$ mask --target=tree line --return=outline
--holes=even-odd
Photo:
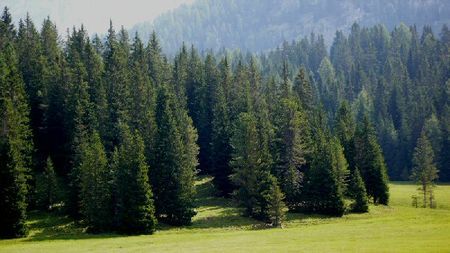
[[[387,205],[389,200],[388,177],[382,147],[378,142],[379,132],[370,109],[350,99],[341,99],[333,108],[326,101],[328,85],[335,85],[335,79],[324,76],[317,82],[311,66],[296,67],[290,60],[294,53],[275,60],[277,51],[270,55],[251,56],[198,53],[194,46],[188,49],[184,44],[172,61],[164,55],[155,32],[147,44],[143,43],[137,34],[131,39],[123,28],[116,32],[112,23],[104,40],[95,35],[91,40],[83,26],[68,31],[66,38],[61,39],[53,22],[46,18],[39,32],[29,17],[20,21],[17,30],[12,23],[10,14],[5,7],[0,23],[0,109],[2,126],[0,134],[0,232],[2,237],[14,237],[26,235],[26,209],[61,209],[83,223],[93,232],[114,231],[129,234],[154,232],[158,221],[177,226],[190,224],[195,213],[195,178],[198,173],[211,175],[220,196],[235,198],[243,208],[243,214],[276,226],[281,224],[285,210],[341,216],[346,212],[367,212],[369,202]],[[327,51],[311,50],[323,72],[330,74],[333,66],[327,58]]]

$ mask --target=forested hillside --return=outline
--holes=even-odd
[[[281,226],[286,211],[337,216],[352,212],[367,212],[369,204],[389,205],[388,173],[394,179],[409,179],[410,175],[431,168],[431,185],[437,176],[435,167],[439,167],[441,180],[449,180],[450,60],[450,30],[444,25],[437,36],[428,25],[422,29],[400,25],[390,31],[382,25],[367,27],[353,25],[349,36],[337,31],[329,54],[322,35],[312,35],[264,54],[257,55],[223,52],[201,55],[195,45],[180,44],[174,57],[166,57],[156,32],[151,35],[148,43],[144,43],[138,34],[129,35],[125,29],[115,30],[112,21],[104,41],[96,36],[91,39],[83,26],[72,29],[64,39],[59,36],[55,24],[48,18],[39,29],[28,16],[15,27],[9,12],[5,7],[0,23],[0,237],[17,237],[26,235],[26,210],[64,211],[93,232],[115,232],[129,234],[153,233],[158,221],[175,226],[190,225],[195,214],[195,180],[198,174],[211,175],[219,196],[234,199],[242,208],[243,214],[275,227]]]
[[[336,31],[341,30],[348,32],[354,21],[364,26],[372,26],[380,23],[385,24],[389,30],[401,22],[420,27],[424,25],[430,25],[436,32],[444,24],[450,22],[450,2],[446,0],[397,0],[393,1],[365,0],[318,0],[314,1],[304,0],[198,0],[191,5],[183,7],[162,15],[153,22],[138,24],[132,29],[132,33],[137,30],[145,39],[149,38],[151,31],[155,30],[159,35],[165,52],[172,54],[176,52],[182,42],[196,45],[199,50],[226,48],[232,48],[255,52],[273,48],[281,44],[285,40],[290,41],[308,35],[312,32],[324,35],[325,42],[330,45]]]

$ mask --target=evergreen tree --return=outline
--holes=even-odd
[[[294,99],[284,99],[281,103],[281,113],[277,116],[280,118],[277,130],[277,138],[278,142],[277,149],[277,159],[275,173],[280,181],[283,191],[286,196],[286,202],[290,210],[293,211],[297,208],[303,179],[304,168],[303,168],[306,163],[306,157],[309,152],[308,148],[309,140],[309,133],[305,113]]]
[[[286,207],[284,201],[284,195],[277,183],[276,177],[270,176],[270,183],[266,198],[267,198],[269,203],[268,208],[268,218],[271,223],[273,227],[281,227],[283,222],[285,218],[285,209]]]
[[[232,158],[230,164],[234,172],[231,177],[232,181],[236,186],[234,194],[239,203],[245,208],[244,215],[265,221],[269,221],[274,218],[273,213],[275,202],[280,199],[274,200],[274,198],[280,198],[273,192],[277,190],[272,188],[276,181],[270,174],[270,168],[263,160],[265,156],[264,151],[260,149],[260,141],[258,137],[256,118],[250,113],[241,113],[238,118],[231,141],[233,149]],[[278,208],[283,209],[279,205]]]
[[[138,130],[143,138],[146,149],[146,156],[148,161],[154,160],[154,151],[153,153],[156,130],[155,113],[155,106],[156,94],[154,85],[151,82],[148,73],[147,57],[142,43],[137,33],[132,44],[131,63],[131,88],[130,86],[131,94],[131,105],[130,112],[133,116],[130,120],[132,128]]]
[[[231,141],[233,149],[231,164],[234,172],[231,179],[237,188],[234,193],[237,199],[245,209],[245,215],[250,216],[256,215],[258,203],[258,177],[261,172],[262,174],[261,161],[258,151],[258,143],[256,125],[256,121],[251,114],[243,113],[238,118]]]
[[[150,173],[155,196],[156,213],[158,217],[169,224],[178,225],[185,225],[191,223],[191,218],[195,215],[194,206],[194,179],[196,163],[196,151],[193,149],[198,149],[193,138],[195,132],[191,125],[186,120],[180,119],[177,110],[182,110],[175,104],[174,91],[169,90],[169,87],[163,86],[159,88],[156,107],[156,120],[158,128],[155,150],[155,166],[159,167]]]
[[[339,179],[336,173],[338,169],[333,161],[333,150],[328,143],[326,136],[323,132],[323,130],[319,130],[314,140],[315,142],[315,148],[312,157],[311,166],[304,176],[307,183],[303,192],[302,193],[302,202],[301,209],[306,212],[312,212],[336,216],[342,216],[345,210],[344,198],[342,188],[340,184]]]
[[[0,137],[0,237],[5,238],[21,237],[27,234],[26,220],[27,198],[28,187],[27,184],[32,148],[32,143],[31,134],[29,126],[29,111],[26,98],[25,87],[20,74],[18,61],[12,41],[4,41],[0,50],[0,122],[1,126]],[[3,26],[8,24],[4,14],[1,22]],[[12,34],[6,36],[12,38]]]
[[[382,152],[375,135],[374,130],[366,114],[363,120],[358,126],[355,137],[355,166],[361,170],[361,174],[364,180],[368,196],[373,198],[374,204],[380,204],[387,205],[389,200],[389,193],[387,171]]]
[[[80,173],[80,200],[81,212],[85,220],[91,231],[95,232],[104,231],[111,229],[112,221],[112,187],[111,182],[113,176],[108,165],[108,161],[98,132],[94,132],[86,139],[84,141],[80,147],[81,151],[80,164],[78,169]]]
[[[57,203],[58,197],[58,193],[60,192],[58,182],[57,176],[56,176],[53,163],[50,157],[48,158],[47,159],[46,166],[43,175],[43,179],[44,183],[43,188],[45,189],[42,189],[44,194],[43,202],[42,204],[45,209],[50,211],[54,208],[52,207]]]
[[[231,155],[232,149],[230,143],[232,129],[226,93],[231,84],[230,83],[232,78],[227,60],[225,58],[220,65],[220,78],[216,88],[214,89],[212,113],[212,138],[211,149],[212,153],[211,157],[211,161],[213,168],[212,173],[214,176],[214,183],[220,192],[221,195],[228,196],[234,190],[229,177],[232,173],[232,170],[230,166]]]
[[[118,37],[113,27],[111,21],[106,42],[104,55],[105,67],[104,78],[106,86],[108,106],[108,114],[109,118],[106,133],[107,138],[106,139],[105,146],[107,151],[111,151],[114,146],[119,142],[117,134],[120,130],[119,127],[119,122],[127,123],[130,119],[129,107],[130,105],[129,74],[128,61],[129,51],[128,38],[126,32],[121,32],[119,38]]]
[[[301,67],[295,79],[293,90],[296,94],[297,95],[301,105],[303,109],[307,111],[307,112],[311,112],[315,105],[315,100],[313,88],[311,85],[310,81],[305,68]]]
[[[43,60],[40,35],[36,29],[29,15],[28,14],[24,22],[20,21],[17,42],[17,51],[19,58],[19,64],[29,101],[30,111],[30,124],[33,134],[34,142],[37,152],[34,156],[34,161],[37,167],[41,170],[45,167],[47,152],[45,137],[45,126],[44,124],[47,105],[47,85],[43,79],[46,66],[44,64]]]
[[[343,147],[346,160],[348,161],[350,170],[354,171],[354,156],[355,150],[354,143],[356,124],[352,115],[351,109],[347,101],[343,101],[339,109],[338,110],[336,118],[334,127],[335,133]]]
[[[145,154],[145,149],[143,141],[138,132],[132,134],[127,125],[121,125],[121,143],[118,149],[114,150],[113,169],[115,173],[115,213],[114,213],[116,229],[120,232],[128,234],[151,233],[155,230],[156,223],[152,189],[149,182],[149,168],[146,163]]]
[[[369,209],[368,204],[368,200],[366,190],[364,185],[364,181],[363,181],[358,169],[355,169],[353,172],[349,188],[350,195],[354,200],[354,202],[352,206],[352,211],[360,213],[364,212],[368,212]]]
[[[434,162],[434,154],[432,146],[426,135],[425,131],[422,131],[421,135],[417,142],[413,157],[413,168],[411,178],[413,180],[420,185],[419,189],[422,193],[423,197],[423,207],[427,207],[428,202],[430,207],[433,207],[433,193],[434,181],[438,179],[438,171]]]

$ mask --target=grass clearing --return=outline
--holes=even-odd
[[[391,184],[391,203],[390,207],[378,206],[371,206],[369,214],[348,214],[341,218],[332,218],[316,215],[288,214],[284,229],[265,229],[264,225],[252,219],[242,217],[232,201],[213,197],[211,180],[203,177],[197,184],[199,209],[192,226],[179,228],[162,225],[154,235],[132,236],[127,237],[113,234],[90,235],[68,218],[34,212],[30,216],[30,235],[26,238],[0,241],[0,252],[119,252],[450,252],[450,185],[442,185],[435,187],[438,209],[411,208],[411,195],[416,193],[417,186],[411,184],[395,182]]]

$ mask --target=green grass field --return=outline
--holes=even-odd
[[[345,215],[342,219],[289,213],[283,229],[266,229],[263,224],[239,215],[239,211],[231,201],[213,197],[210,179],[204,178],[198,182],[198,213],[191,227],[177,228],[163,226],[153,235],[134,236],[126,237],[113,234],[93,235],[87,234],[67,218],[39,213],[31,213],[30,218],[30,236],[22,239],[0,241],[0,252],[62,252],[66,253],[73,252],[450,252],[450,185],[439,185],[435,190],[438,209],[411,208],[411,195],[415,194],[417,186],[405,183],[391,183],[391,203],[390,207],[378,206],[371,206],[370,213]]]

